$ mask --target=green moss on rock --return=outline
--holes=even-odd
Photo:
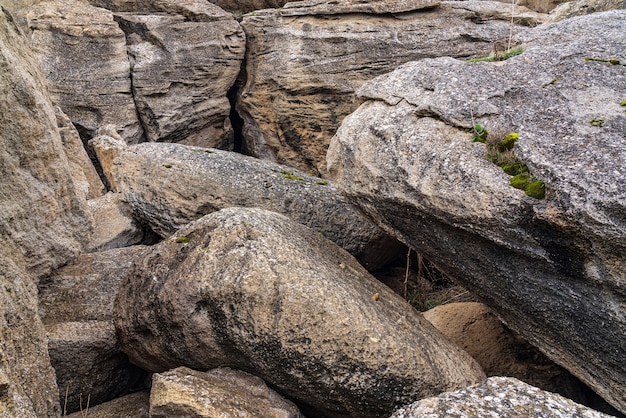
[[[525,193],[529,196],[538,199],[543,199],[545,196],[545,185],[543,181],[539,180],[535,180],[527,185],[525,189]]]

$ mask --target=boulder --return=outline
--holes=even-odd
[[[39,283],[40,314],[48,335],[50,360],[56,372],[61,404],[68,413],[80,410],[82,404],[84,410],[88,403],[92,406],[108,401],[142,387],[146,373],[129,362],[128,357],[121,352],[116,339],[112,316],[113,303],[123,275],[135,258],[142,256],[146,248],[139,246],[91,254],[83,254]]]
[[[89,407],[88,411],[80,411],[66,416],[69,418],[85,418],[85,414],[90,418],[149,418],[149,403],[150,393],[146,390],[127,395],[93,407]]]
[[[310,177],[291,168],[226,151],[186,146],[178,144],[145,143],[127,147],[123,142],[102,134],[91,141],[111,185],[133,209],[137,217],[149,224],[154,231],[165,238],[189,222],[214,211],[231,206],[257,207],[282,213],[322,234],[352,254],[369,269],[376,269],[396,256],[401,247],[398,241],[373,224],[346,201],[331,183],[318,178]]]
[[[210,147],[233,148],[233,131],[229,119],[231,107],[227,95],[239,72],[245,51],[245,34],[232,15],[207,1],[191,0],[181,2],[177,0],[161,0],[145,4],[129,1],[111,5],[115,13],[115,18],[126,35],[132,78],[134,99],[148,141],[179,142]]]
[[[569,18],[604,11],[622,9],[626,9],[626,1],[622,0],[576,0],[561,4],[553,10],[551,12],[547,20],[549,22],[557,22]]]
[[[624,342],[626,327],[624,280],[626,273],[626,191],[622,169],[626,164],[625,111],[626,39],[623,35],[624,10],[589,15],[529,30],[517,37],[527,50],[522,54],[499,63],[469,63],[450,58],[428,59],[400,66],[396,71],[366,84],[359,92],[364,104],[344,121],[327,152],[331,176],[354,203],[408,245],[420,251],[471,292],[477,294],[510,327],[560,365],[569,370],[619,410],[626,411],[626,346]],[[486,138],[492,142],[511,132],[519,133],[512,152],[540,182],[530,196],[510,185],[512,177],[486,158],[486,145],[470,140],[478,135],[477,123],[492,134]]]
[[[508,38],[510,31],[518,32],[520,23],[536,25],[543,17],[529,11],[510,28],[510,6],[497,2],[443,2],[437,7],[438,1],[385,1],[365,2],[347,1],[337,2],[313,1],[290,3],[281,9],[260,11],[244,16],[242,23],[248,42],[245,72],[245,84],[240,90],[236,108],[244,122],[243,132],[246,150],[252,155],[292,166],[314,175],[324,175],[326,171],[325,155],[331,138],[344,117],[356,109],[355,92],[363,83],[408,61],[444,55],[459,57],[489,55],[495,42]]]
[[[442,336],[404,300],[374,278],[349,254],[316,232],[282,215],[261,209],[227,208],[194,221],[163,242],[156,245],[129,268],[115,303],[115,325],[121,346],[135,364],[149,371],[159,372],[183,365],[200,371],[226,365],[255,374],[298,404],[305,414],[333,417],[386,417],[397,407],[417,399],[480,382],[485,375],[472,358]]]
[[[4,8],[0,8],[0,155],[0,200],[2,207],[0,214],[0,410],[4,416],[27,417],[57,417],[60,413],[55,376],[48,354],[45,330],[37,313],[37,293],[36,284],[40,276],[46,274],[80,252],[89,240],[92,226],[86,203],[72,180],[70,164],[64,150],[53,107],[42,75],[23,35],[12,17]]]
[[[84,137],[92,137],[99,126],[103,124],[115,124],[119,132],[130,144],[142,141],[143,131],[137,115],[131,89],[130,64],[127,52],[125,35],[113,18],[113,13],[103,9],[92,7],[85,2],[74,0],[66,1],[43,1],[31,7],[26,15],[31,35],[31,44],[49,84],[51,93],[54,100],[68,116]]]
[[[153,375],[152,386],[150,396],[150,418],[189,417],[228,417],[232,416],[276,418],[299,418],[303,417],[296,406],[268,387],[262,379],[239,370],[233,370],[229,368],[218,368],[204,373],[184,367],[180,367],[173,370]]]
[[[390,418],[418,418],[426,416],[430,418],[455,418],[495,416],[499,417],[522,418],[532,417],[537,418],[572,417],[581,418],[606,418],[610,416],[578,404],[559,395],[547,392],[510,377],[491,377],[479,385],[421,400],[396,411]]]

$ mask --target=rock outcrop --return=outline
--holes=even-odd
[[[80,411],[66,416],[69,418],[85,418],[85,412],[89,418],[150,418],[149,413],[149,399],[150,395],[149,391],[142,391],[127,395],[93,407],[90,407],[88,411]]]
[[[32,417],[57,417],[60,411],[55,376],[48,356],[46,334],[37,313],[37,282],[40,277],[79,253],[88,242],[91,234],[91,220],[85,201],[72,180],[70,164],[65,154],[53,107],[42,75],[24,37],[9,13],[0,8],[0,156],[0,199],[2,206],[0,213],[0,411],[7,416]]]
[[[102,134],[91,141],[110,183],[115,190],[123,194],[123,199],[130,204],[137,216],[151,226],[153,230],[165,238],[191,221],[211,212],[231,206],[257,207],[281,213],[317,231],[352,254],[369,269],[376,269],[395,257],[402,248],[398,241],[373,224],[353,207],[329,182],[297,172],[291,168],[230,152],[173,144],[145,143],[127,147],[123,142]]]
[[[325,154],[331,138],[344,117],[357,108],[354,92],[365,82],[376,76],[390,71],[402,63],[427,57],[489,55],[496,42],[509,37],[510,6],[497,2],[443,2],[437,7],[438,1],[389,1],[370,2],[347,1],[335,2],[292,2],[279,10],[258,11],[243,18],[242,25],[247,35],[246,82],[239,94],[237,109],[245,123],[243,132],[248,152],[256,156],[296,167],[312,175],[326,174]],[[517,11],[526,18],[519,18],[513,28],[516,33],[520,28],[519,23],[536,24],[542,17],[521,8]]]
[[[626,344],[625,280],[626,274],[626,191],[623,168],[626,164],[626,119],[624,113],[626,66],[626,39],[623,34],[626,11],[612,11],[576,18],[524,32],[517,37],[527,51],[502,63],[469,63],[450,58],[428,59],[406,65],[365,85],[359,92],[364,104],[344,121],[329,149],[328,161],[332,177],[354,203],[412,247],[419,250],[469,290],[481,297],[506,324],[586,383],[618,409],[626,412]],[[545,186],[545,199],[534,198],[509,185],[512,177],[486,158],[486,145],[471,142],[474,123],[491,132],[488,142],[512,131],[520,135],[512,150],[540,183],[534,183],[540,193]]]
[[[150,418],[191,417],[224,417],[229,416],[276,418],[299,418],[303,417],[296,406],[268,387],[262,379],[239,370],[220,368],[205,372],[200,372],[184,367],[180,367],[167,372],[154,374],[150,397]]]
[[[549,22],[555,22],[576,16],[580,16],[598,12],[621,9],[626,9],[626,0],[574,0],[576,1],[565,2],[552,10],[547,20]]]
[[[129,363],[127,356],[121,352],[116,339],[112,316],[113,304],[123,275],[137,257],[142,257],[147,247],[138,246],[90,254],[83,254],[39,283],[39,311],[48,334],[50,359],[55,370],[60,394],[60,401],[68,413],[74,412],[86,407],[88,402],[92,406],[108,401],[140,388],[146,376],[144,371]]]
[[[134,363],[147,370],[158,372],[183,365],[200,371],[227,364],[258,376],[298,404],[305,415],[310,413],[333,417],[380,417],[389,415],[395,408],[414,400],[482,381],[484,374],[471,357],[445,339],[404,300],[374,278],[350,255],[316,232],[282,215],[260,209],[228,208],[208,215],[188,225],[163,242],[156,245],[129,269],[115,303],[115,324],[120,345]]]
[[[420,418],[426,416],[430,418],[455,418],[496,416],[500,417],[521,418],[533,417],[538,418],[572,417],[583,418],[609,418],[609,416],[578,404],[559,395],[541,390],[513,378],[501,377],[493,377],[478,385],[454,392],[442,394],[436,397],[421,400],[407,407],[401,408],[393,414],[390,418]]]

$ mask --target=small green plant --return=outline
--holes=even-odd
[[[515,56],[522,54],[524,52],[524,48],[519,47],[509,49],[505,52],[492,54],[488,56],[473,58],[466,61],[474,63],[479,62],[492,62],[503,61]]]
[[[590,125],[594,127],[602,127],[604,123],[604,120],[602,119],[598,118],[590,121]]]
[[[191,241],[190,240],[187,236],[182,235],[177,237],[176,236],[175,242],[178,243],[187,244]]]
[[[593,61],[598,62],[611,63],[609,64],[616,65],[624,65],[626,64],[622,64],[620,60],[614,59],[604,59],[589,57],[585,57],[585,62]]]
[[[488,131],[483,128],[480,124],[475,124],[473,130],[472,142],[479,142],[483,143],[485,142],[488,135]]]
[[[620,106],[626,106],[626,100],[622,100],[620,103]]]
[[[315,184],[318,185],[328,185],[328,182],[326,181],[316,181]]]
[[[11,292],[12,294],[12,289],[9,287],[5,287],[5,291],[10,294]]]
[[[305,180],[304,177],[294,174],[293,171],[288,171],[282,170],[284,171],[280,171],[280,175],[281,173],[285,179],[287,179],[299,181],[303,181]]]

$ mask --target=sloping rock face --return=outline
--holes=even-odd
[[[296,406],[283,398],[277,393],[269,388],[262,379],[239,370],[234,370],[227,368],[219,368],[203,373],[184,367],[180,367],[173,370],[153,375],[153,382],[150,395],[150,418],[189,417],[218,417],[231,416],[277,418],[299,418],[303,417]]]
[[[40,281],[39,287],[39,311],[48,335],[50,359],[55,370],[60,393],[60,402],[70,413],[86,407],[88,395],[90,399],[89,405],[94,406],[140,388],[146,373],[130,363],[127,356],[121,352],[116,339],[112,316],[113,304],[123,275],[136,258],[144,254],[146,247],[139,246],[89,254],[84,254]]]
[[[603,11],[626,9],[626,0],[574,0],[576,1],[566,2],[560,5],[553,10],[548,18],[548,22],[555,22],[576,16],[580,16]]]
[[[84,2],[73,0],[67,1],[44,1],[30,8],[27,14],[28,25],[31,32],[31,44],[50,86],[51,93],[55,101],[84,135],[91,136],[100,125],[110,123],[116,125],[119,132],[130,144],[142,141],[143,131],[137,115],[131,89],[130,64],[127,53],[125,35],[113,18],[113,14],[106,10],[92,7]]]
[[[283,9],[261,11],[245,16],[242,22],[248,41],[246,60],[246,82],[239,94],[237,110],[245,122],[243,130],[247,151],[253,155],[295,167],[314,175],[326,174],[325,154],[331,138],[344,117],[356,109],[354,92],[367,80],[392,70],[401,63],[427,57],[489,55],[495,42],[509,37],[510,6],[496,2],[443,2],[436,9],[437,1],[383,1],[369,2],[344,1],[340,2],[300,2],[287,4]],[[527,11],[528,17],[517,22],[536,24],[540,17]],[[513,32],[520,28],[516,22]]]
[[[176,235],[155,246],[129,269],[115,303],[115,324],[120,343],[133,362],[147,370],[158,372],[183,365],[200,371],[227,364],[260,377],[301,406],[306,415],[337,417],[387,417],[395,408],[419,398],[482,381],[484,373],[471,357],[445,339],[404,300],[374,278],[350,255],[314,231],[282,215],[260,209],[228,208],[208,215],[178,231]]]
[[[149,391],[141,391],[115,399],[111,401],[89,408],[87,413],[89,418],[149,418],[149,399],[150,395]],[[69,418],[84,418],[85,411],[80,411],[66,416]]]
[[[4,9],[0,8],[0,137],[0,199],[2,206],[0,218],[0,410],[4,416],[35,417],[57,417],[60,411],[54,373],[48,356],[46,334],[37,313],[37,294],[36,283],[39,277],[76,255],[89,240],[91,224],[85,201],[76,190],[57,126],[54,110],[47,92],[44,79],[36,65],[36,61],[13,19]]]
[[[346,119],[333,140],[328,155],[329,168],[338,185],[365,211],[409,245],[418,249],[472,292],[478,294],[506,324],[590,386],[619,410],[626,411],[626,344],[626,314],[623,306],[626,300],[626,190],[623,171],[626,161],[626,119],[622,102],[626,94],[626,67],[613,59],[625,63],[626,39],[623,34],[624,11],[613,11],[577,18],[527,31],[517,39],[526,43],[527,51],[498,65],[490,63],[469,63],[446,58],[411,63],[364,86],[360,92],[364,101],[359,110]],[[486,159],[485,145],[470,142],[472,123],[478,123],[488,130],[520,133],[513,151],[545,185],[546,192],[544,200],[532,198],[509,185],[511,177]]]
[[[609,418],[609,416],[578,404],[559,395],[544,391],[524,383],[516,379],[507,377],[493,377],[478,385],[454,392],[442,394],[436,397],[421,400],[407,407],[400,409],[393,414],[390,418],[418,418],[426,416],[430,418],[456,418],[498,416],[516,418],[567,418],[571,417],[588,418]]]
[[[296,172],[291,168],[230,152],[171,144],[146,143],[128,147],[124,143],[102,134],[90,142],[94,147],[110,183],[132,207],[136,215],[150,225],[152,229],[164,237],[168,236],[186,224],[216,210],[232,206],[257,207],[281,213],[319,232],[352,254],[369,269],[376,269],[395,257],[402,247],[397,240],[372,223],[359,212],[328,182]]]

